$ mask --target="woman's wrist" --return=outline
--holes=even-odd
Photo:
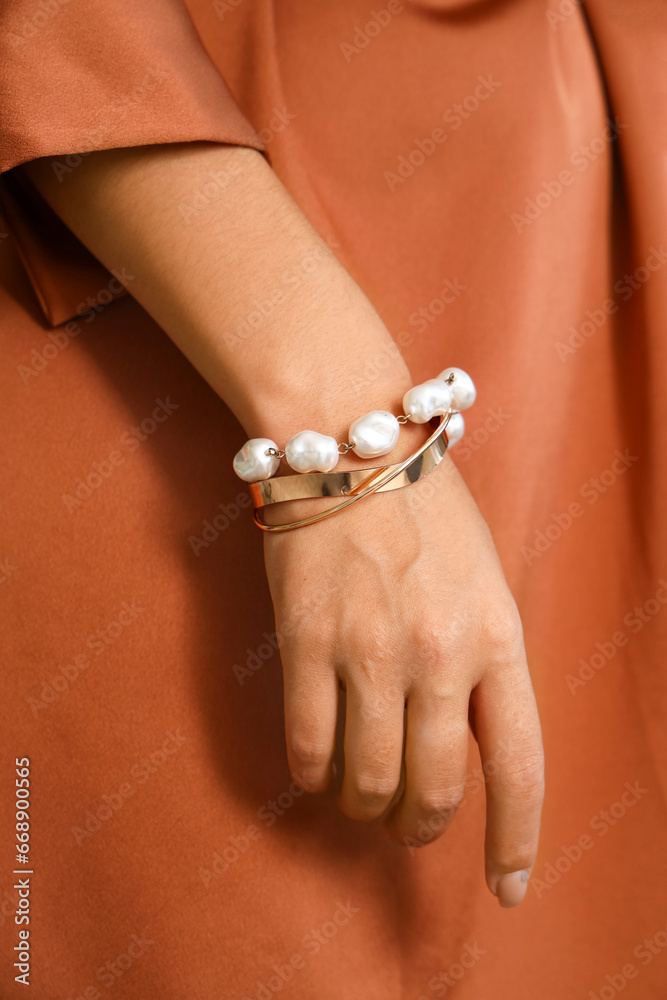
[[[251,411],[242,423],[249,437],[265,437],[274,441],[283,450],[288,440],[301,431],[310,430],[332,437],[339,443],[349,442],[351,424],[373,410],[383,410],[398,416],[402,413],[401,400],[412,382],[406,368],[391,379],[386,378],[370,387],[348,387],[334,390],[326,374],[313,375],[314,383],[300,392],[278,391],[253,402]],[[398,454],[402,450],[408,455],[422,436],[415,425],[404,424],[391,455]],[[350,450],[340,456],[336,469],[359,467],[370,464]],[[283,461],[280,472],[291,472],[289,466]]]
[[[375,408],[400,413],[402,397],[413,381],[396,345],[375,309],[284,189],[261,155],[249,149],[195,145],[93,153],[67,185],[54,186],[47,170],[32,164],[30,174],[63,217],[108,267],[127,265],[136,276],[131,290],[234,412],[249,437],[269,437],[281,447],[300,430],[311,429],[345,442],[352,422]],[[230,178],[223,192],[191,226],[184,227],[179,208],[205,182],[211,171],[221,170]],[[398,445],[408,453],[419,434],[411,431],[402,434]],[[231,455],[243,444],[242,433],[238,442],[230,441]],[[346,465],[360,461],[350,454]]]

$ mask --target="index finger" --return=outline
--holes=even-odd
[[[475,724],[475,732],[487,781],[487,812],[485,845],[487,887],[497,896],[501,906],[510,907],[517,905],[523,900],[537,852],[541,812],[544,792],[544,756],[538,712],[527,666],[525,661],[485,674],[471,695]]]

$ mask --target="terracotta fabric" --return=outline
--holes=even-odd
[[[49,0],[38,6],[19,0],[10,0],[0,12],[0,100],[3,108],[0,123],[0,171],[47,154],[55,157],[53,167],[60,182],[65,182],[81,162],[80,155],[98,149],[196,139],[247,145],[261,150],[262,142],[233,99],[221,75],[209,60],[184,5],[178,0],[131,0],[121,6],[100,0]],[[102,267],[18,176],[4,180],[2,195],[6,218],[14,233],[21,256],[50,324],[60,324],[80,311],[80,301],[107,284],[110,277]]]
[[[666,94],[667,10],[661,0],[506,0],[364,4],[257,0],[111,2],[4,4],[2,154],[5,169],[42,154],[59,159],[98,148],[184,139],[263,146],[274,169],[398,336],[416,381],[456,363],[473,373],[479,395],[454,456],[492,530],[521,612],[547,749],[547,791],[541,848],[526,902],[515,911],[501,911],[483,882],[483,784],[474,752],[466,801],[446,837],[420,852],[390,843],[379,824],[359,825],[337,813],[334,795],[295,796],[283,750],[281,673],[260,544],[229,461],[244,434],[226,408],[128,294],[106,305],[110,277],[10,174],[4,186],[11,235],[0,239],[2,294],[3,505],[0,509],[3,679],[0,719],[3,745],[0,932],[2,997],[24,996],[9,962],[16,944],[13,758],[31,758],[31,996],[36,1000],[127,998],[432,1000],[450,994],[464,1000],[663,998],[667,981],[665,675],[667,549],[664,524],[667,276]],[[127,96],[152,66],[169,75],[133,105]],[[87,295],[95,304],[72,320]]]

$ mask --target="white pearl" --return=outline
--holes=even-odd
[[[426,423],[434,417],[446,413],[452,404],[452,397],[449,387],[440,379],[431,379],[408,390],[403,398],[403,411],[414,422],[419,424]]]
[[[287,443],[285,447],[286,459],[291,468],[300,473],[321,472],[329,472],[335,467],[339,458],[338,444],[334,438],[309,430],[305,430],[294,435]]]
[[[448,448],[453,447],[463,436],[465,428],[464,417],[458,412],[454,412],[450,418],[445,431],[448,442]]]
[[[250,439],[236,455],[233,461],[234,470],[239,477],[248,483],[256,482],[270,478],[277,472],[280,463],[278,457],[266,455],[266,450],[270,448],[278,450],[278,446],[273,440],[265,438]]]
[[[451,367],[446,369],[438,375],[438,379],[447,380],[450,375],[455,375],[454,381],[449,386],[451,392],[453,408],[458,411],[469,408],[474,402],[476,397],[476,390],[473,382],[470,376],[464,371],[455,367]]]
[[[400,431],[400,425],[394,415],[386,411],[372,411],[353,422],[349,430],[349,441],[353,446],[353,450],[358,457],[365,459],[378,457],[386,454],[392,450],[396,444]]]

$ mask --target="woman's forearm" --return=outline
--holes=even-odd
[[[339,805],[350,818],[369,820],[384,816],[400,843],[427,843],[447,828],[464,793],[470,708],[483,764],[494,763],[487,780],[486,878],[504,907],[521,902],[536,852],[543,784],[541,739],[517,610],[506,584],[488,529],[454,466],[445,461],[429,474],[434,487],[428,505],[415,509],[409,487],[359,503],[351,532],[335,517],[312,528],[264,537],[267,574],[282,642],[287,753],[293,777],[306,789],[319,792],[332,780],[339,684],[346,688],[344,766]],[[282,446],[293,433],[309,427],[345,440],[350,422],[373,408],[396,409],[412,380],[377,312],[300,212],[259,153],[230,147],[195,145],[93,154],[60,186],[44,162],[26,168],[54,208],[105,265],[132,271],[132,292],[232,408],[250,436],[269,436]],[[221,195],[184,226],[181,210],[210,179],[211,171],[224,171],[230,178]],[[325,572],[346,585],[333,588],[310,619],[302,615]],[[407,423],[394,453],[408,453],[425,428]],[[250,323],[258,301],[276,304]],[[368,386],[358,376],[369,369],[379,373]],[[293,268],[304,280],[289,281]]]
[[[294,432],[309,427],[345,441],[350,422],[370,409],[397,407],[410,382],[408,371],[387,330],[374,308],[297,206],[260,153],[247,148],[199,143],[92,153],[64,183],[56,180],[48,160],[34,161],[25,168],[33,182],[64,221],[108,268],[126,268],[133,276],[131,291],[235,413],[249,436],[268,436],[282,445]],[[218,196],[193,209],[194,196],[213,180],[218,177]],[[417,428],[406,428],[401,440],[409,451]],[[378,373],[364,384],[360,376],[365,370]]]

